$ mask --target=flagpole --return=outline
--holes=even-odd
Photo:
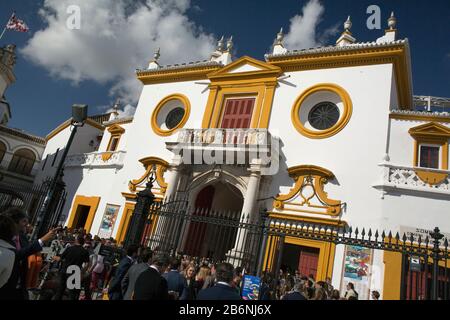
[[[3,36],[5,33],[7,29],[8,24],[11,19],[15,14],[15,11],[12,12],[14,13],[12,13],[10,18],[9,18],[7,23],[0,36],[0,41],[3,37]]]

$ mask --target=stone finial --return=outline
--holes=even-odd
[[[118,112],[119,108],[120,110],[120,105],[121,101],[120,98],[117,98],[115,103],[114,104],[113,108],[114,112]]]
[[[160,57],[160,48],[158,48],[155,52],[153,58],[154,56],[154,61],[157,62]]]
[[[349,15],[348,17],[344,24],[344,28],[346,32],[350,32],[350,30],[352,26],[351,18]]]
[[[395,30],[396,28],[397,20],[394,14],[394,12],[392,12],[390,18],[388,20],[388,26],[390,30]]]
[[[227,51],[230,52],[232,51],[233,47],[233,36],[232,36],[228,39],[227,44]]]
[[[344,46],[352,44],[356,42],[356,40],[352,35],[351,31],[350,30],[352,26],[351,18],[349,15],[347,19],[344,23],[344,31],[339,38],[336,43],[337,46]]]
[[[277,35],[275,43],[277,45],[283,45],[284,36],[283,29],[282,27]]]
[[[224,50],[224,38],[223,34],[221,38],[218,42],[217,47],[217,51],[223,52]]]

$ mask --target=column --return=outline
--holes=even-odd
[[[244,200],[241,218],[241,222],[247,222],[253,223],[257,221],[257,212],[259,189],[261,177],[261,167],[259,163],[257,164],[251,164],[249,171],[250,171],[250,176],[248,181],[247,188],[245,195]],[[240,265],[244,257],[244,251],[246,243],[247,238],[248,229],[244,228],[239,228],[235,242],[234,248],[227,253],[227,261],[231,263],[236,266]],[[247,216],[249,216],[249,220],[247,220]]]

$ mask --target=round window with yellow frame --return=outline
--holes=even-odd
[[[151,127],[156,134],[162,136],[169,136],[175,133],[175,131],[183,127],[186,123],[189,117],[190,111],[190,103],[187,97],[181,94],[173,94],[166,97],[159,102],[152,114],[151,119]]]
[[[316,85],[307,89],[298,97],[293,106],[291,115],[293,124],[297,131],[308,138],[315,139],[324,139],[335,135],[341,131],[348,123],[351,117],[353,109],[352,102],[348,93],[341,87],[335,84],[327,83]]]

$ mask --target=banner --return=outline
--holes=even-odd
[[[117,218],[120,206],[107,204],[106,207],[101,223],[100,228],[98,233],[98,237],[107,239],[111,237],[115,223],[115,222]]]
[[[244,275],[243,279],[243,283],[242,296],[243,300],[258,300],[259,298],[260,287],[261,281],[259,277],[248,275]]]
[[[350,282],[354,284],[355,291],[358,293],[358,300],[369,300],[370,294],[371,275],[373,259],[373,250],[371,249],[355,246],[346,245],[345,249],[343,275],[341,283],[341,293],[343,297],[347,289],[347,284]]]

